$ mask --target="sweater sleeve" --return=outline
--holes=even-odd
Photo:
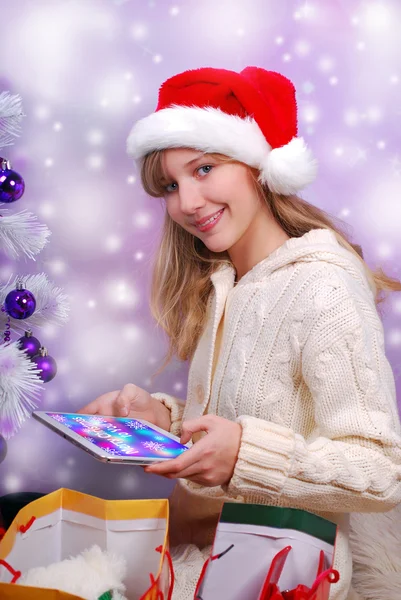
[[[323,286],[317,302],[312,303],[315,314],[307,321],[312,324],[301,348],[301,373],[314,401],[310,409],[314,429],[307,439],[290,428],[251,416],[241,416],[236,420],[242,425],[242,437],[238,458],[231,481],[224,489],[231,495],[245,494],[275,503],[304,509],[337,512],[369,512],[389,510],[401,502],[401,430],[397,407],[394,377],[384,351],[383,328],[373,300],[336,279],[336,286]]]
[[[181,427],[183,414],[185,407],[184,401],[168,394],[159,392],[150,394],[152,397],[158,400],[165,406],[170,410],[170,416],[171,420],[170,433],[179,437],[181,433]]]

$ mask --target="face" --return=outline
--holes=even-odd
[[[212,252],[221,252],[233,249],[241,240],[252,235],[252,226],[261,216],[263,205],[257,195],[247,165],[235,163],[219,163],[217,159],[205,155],[197,150],[177,148],[165,150],[163,154],[163,165],[165,173],[168,174],[168,180],[164,182],[166,207],[170,216],[175,222],[202,241]],[[204,228],[197,227],[196,222],[215,215],[222,210],[215,222]]]

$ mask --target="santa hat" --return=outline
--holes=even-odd
[[[267,185],[271,190],[281,194],[291,194],[303,188],[316,178],[317,163],[301,137],[297,137],[297,109],[294,86],[290,80],[278,73],[249,65],[239,73],[229,70],[208,67],[185,71],[166,80],[160,87],[157,107],[154,113],[136,122],[127,138],[127,152],[140,166],[145,156],[152,151],[180,147],[192,148],[209,153],[214,152],[221,153],[260,170],[259,181]]]

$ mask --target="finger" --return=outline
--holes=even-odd
[[[194,433],[203,431],[205,432],[209,432],[211,424],[210,416],[204,416],[197,419],[187,420],[189,421],[184,421],[182,425],[180,443],[185,444],[191,439]]]
[[[177,473],[169,473],[162,475],[169,479],[188,478],[197,477],[201,478],[203,476],[201,462],[197,460],[197,462],[193,464],[189,467]]]
[[[95,400],[83,407],[79,410],[76,412],[79,414],[97,414],[98,408],[99,408],[99,404],[98,400]]]
[[[124,417],[128,416],[130,409],[130,400],[124,395],[120,394],[115,401],[113,405],[114,411],[114,416],[120,416]]]
[[[200,460],[202,456],[204,444],[200,443],[204,440],[201,440],[193,445],[190,449],[186,451],[177,458],[172,460],[164,461],[146,467],[145,471],[151,473],[162,475],[167,473],[170,474],[177,473],[189,467]]]

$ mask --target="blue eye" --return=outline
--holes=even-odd
[[[198,171],[201,169],[206,169],[208,168],[211,169],[204,174],[208,174],[213,167],[212,165],[202,165],[204,166],[200,166],[197,170]],[[176,183],[172,182],[174,183],[169,184],[166,186],[164,188],[167,193],[171,193],[173,191],[177,191],[175,190],[168,190],[168,187],[172,185],[176,185]]]

